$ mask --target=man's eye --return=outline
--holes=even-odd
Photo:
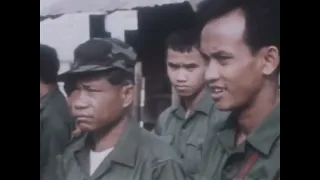
[[[190,71],[190,70],[194,70],[196,68],[194,67],[186,67],[186,69]]]
[[[198,65],[196,64],[192,64],[188,65],[185,65],[185,68],[189,69],[193,69],[198,67]]]
[[[98,89],[89,88],[88,91],[91,92],[102,92],[100,91],[102,90]]]
[[[101,92],[101,89],[97,88],[89,87],[83,87],[83,91],[84,90],[88,92]]]
[[[230,57],[226,56],[217,56],[216,59],[219,60],[225,60],[230,59]]]
[[[232,57],[226,56],[218,56],[214,58],[222,65],[224,65],[228,64],[228,63],[231,58]]]

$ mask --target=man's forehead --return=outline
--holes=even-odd
[[[226,37],[236,39],[242,38],[245,30],[245,19],[243,11],[241,9],[237,9],[237,10],[232,11],[218,18],[212,20],[208,22],[205,26],[202,31],[202,40],[205,40],[210,37]]]
[[[209,56],[214,53],[217,54],[217,53],[226,55],[227,54],[234,53],[238,49],[244,45],[244,41],[245,21],[243,14],[241,10],[236,10],[229,13],[219,18],[212,20],[208,23],[206,25],[202,31],[201,39],[200,50],[202,54],[204,53]]]
[[[77,84],[94,85],[96,84],[97,85],[101,84],[106,82],[106,76],[98,75],[91,75],[87,76],[83,76],[77,77],[74,79]]]
[[[224,46],[220,44],[221,45],[216,45],[210,44],[210,45],[208,48],[207,45],[203,45],[201,49],[200,50],[200,55],[201,53],[202,57],[207,58],[212,55],[215,54],[215,55],[219,55],[226,56],[231,55],[233,54],[235,50],[233,49],[236,49],[232,46]]]
[[[199,62],[197,61],[201,60],[201,55],[198,49],[194,49],[194,50],[187,52],[182,52],[174,51],[172,50],[168,51],[167,61],[173,63],[178,61],[182,63],[187,63],[187,64]]]

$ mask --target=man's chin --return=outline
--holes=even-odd
[[[215,101],[215,106],[217,110],[222,111],[229,111],[233,109],[233,106],[231,104],[222,102],[223,101],[217,101],[216,103]]]
[[[194,94],[192,92],[188,92],[184,91],[185,92],[177,92],[178,96],[183,98],[192,96]]]
[[[81,132],[86,132],[84,133],[91,132],[94,130],[94,129],[88,125],[80,124],[79,123],[78,128],[79,128]]]

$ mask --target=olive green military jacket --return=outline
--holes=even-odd
[[[74,126],[73,118],[71,116],[69,112],[67,103],[65,98],[61,92],[56,88],[45,95],[40,101],[40,179],[42,179],[42,176],[47,167],[50,162],[55,160],[56,155],[63,152],[67,144],[70,140],[72,131]]]
[[[200,172],[195,179],[198,180],[231,180],[236,179],[237,174],[242,171],[244,172],[245,164],[250,164],[248,159],[252,158],[254,153],[256,153],[257,157],[253,162],[251,168],[244,174],[246,175],[242,180],[280,180],[280,103],[274,109],[270,115],[265,120],[260,127],[255,130],[250,134],[245,142],[236,147],[235,139],[236,131],[235,118],[231,116],[225,125],[217,135],[207,139],[205,142],[205,149],[199,168]]]
[[[227,117],[226,113],[218,112],[215,108],[214,103],[212,100],[208,91],[206,91],[194,108],[194,112],[187,118],[185,116],[186,113],[184,109],[181,105],[176,106],[172,106],[167,109],[159,116],[155,130],[155,133],[172,146],[177,153],[183,161],[185,170],[189,173],[193,174],[197,172],[197,163],[200,161],[203,147],[203,142],[210,126],[210,131],[214,131],[214,128],[218,122],[223,120]]]
[[[47,175],[50,177],[45,180],[50,179],[55,180],[184,180],[186,176],[176,154],[168,145],[153,134],[139,127],[135,121],[129,121],[123,133],[120,137],[112,152],[105,158],[95,172],[90,177],[89,172],[90,167],[89,160],[89,149],[86,141],[89,139],[85,136],[69,146],[64,154],[58,157],[55,175]]]

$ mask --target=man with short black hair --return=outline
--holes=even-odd
[[[40,179],[42,179],[42,176],[47,166],[51,161],[55,160],[55,156],[60,153],[62,153],[66,145],[69,141],[74,126],[73,121],[69,112],[66,100],[62,93],[59,90],[57,84],[57,75],[59,68],[59,60],[56,53],[55,49],[51,47],[46,45],[40,44]]]
[[[198,50],[198,34],[193,28],[172,33],[166,40],[167,52],[166,65],[167,63],[167,73],[171,84],[176,91],[180,101],[176,104],[174,104],[161,113],[157,122],[155,133],[169,143],[178,154],[184,162],[184,166],[188,173],[192,174],[196,173],[196,165],[200,159],[202,152],[202,144],[210,126],[214,128],[219,119],[223,119],[222,113],[216,111],[214,104],[207,89],[204,77],[206,64],[199,51]],[[214,129],[209,129],[213,133]]]
[[[60,75],[61,80],[67,82],[75,82],[75,86],[72,90],[70,96],[69,103],[73,115],[76,119],[76,125],[82,135],[71,143],[63,155],[58,157],[56,167],[56,171],[52,171],[47,177],[56,180],[80,180],[84,179],[99,180],[107,180],[111,179],[118,180],[167,180],[171,179],[184,180],[186,176],[176,154],[168,145],[153,134],[139,127],[138,122],[130,118],[129,113],[129,108],[132,104],[134,93],[134,67],[136,59],[136,55],[130,46],[119,40],[111,38],[105,39],[92,39],[78,46],[75,50],[74,55],[75,59],[70,70],[65,73]]]
[[[202,26],[200,51],[208,63],[206,75],[211,92],[211,96],[219,110],[232,111],[231,115],[216,136],[212,136],[205,141],[205,148],[200,168],[199,180],[253,179],[280,180],[280,92],[278,84],[278,77],[280,69],[280,0],[205,0],[198,8],[198,18]]]

